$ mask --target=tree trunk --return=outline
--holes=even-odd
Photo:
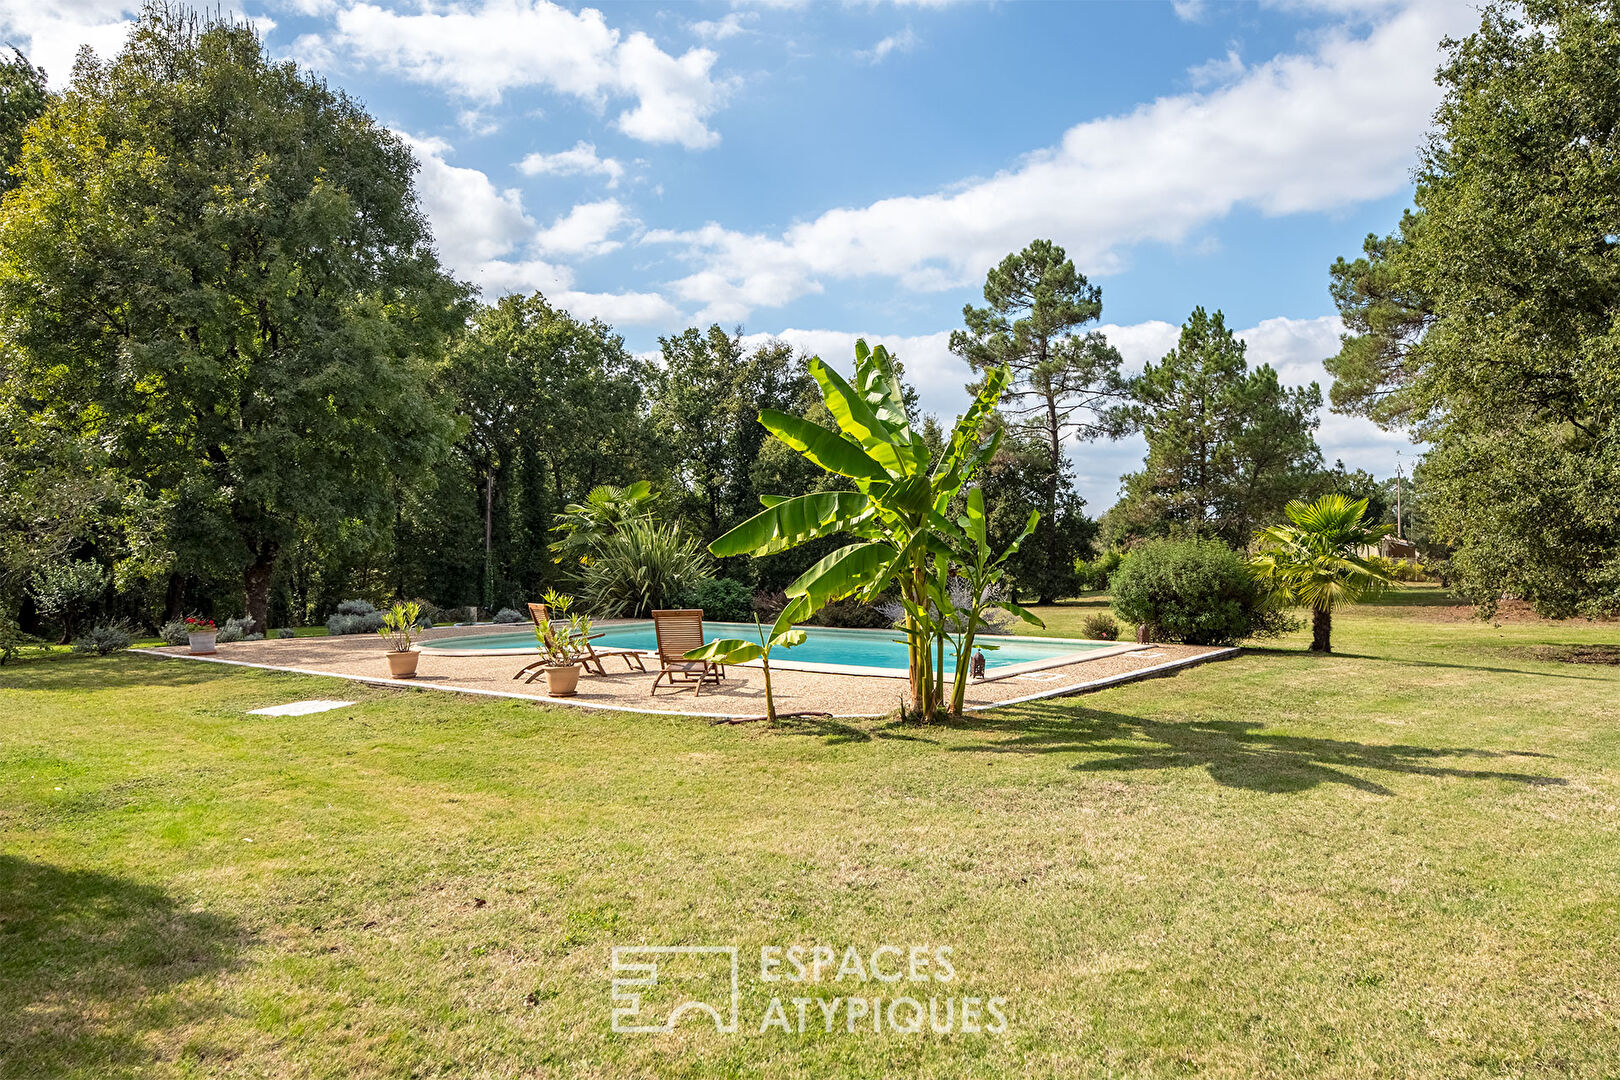
[[[1331,653],[1330,639],[1331,631],[1331,610],[1325,609],[1313,609],[1312,625],[1313,639],[1310,648],[1312,652]]]
[[[268,605],[271,577],[278,549],[274,542],[266,541],[258,545],[254,553],[254,560],[244,569],[244,589],[247,616],[254,621],[249,633],[268,633]]]
[[[494,471],[492,467],[486,474],[485,480],[484,503],[484,579],[481,600],[486,609],[493,610],[493,584],[494,580],[492,558],[493,489],[494,483]]]
[[[165,603],[165,622],[177,621],[183,617],[185,584],[184,576],[178,573],[171,573],[168,580]]]

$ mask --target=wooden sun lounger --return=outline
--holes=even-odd
[[[585,643],[586,656],[581,661],[586,672],[606,676],[602,660],[606,657],[621,656],[626,660],[628,670],[646,671],[643,659],[643,649],[611,647],[598,650],[590,642],[604,635],[605,631],[591,635]],[[532,623],[537,629],[550,624],[548,605],[530,603],[528,607]],[[543,673],[546,664],[543,659],[525,666],[513,678],[520,678],[528,674],[527,682],[532,682]]]
[[[677,609],[673,610],[654,610],[652,614],[657,642],[657,653],[660,669],[650,692],[655,694],[660,683],[667,678],[669,685],[691,683],[695,696],[705,683],[718,684],[725,676],[724,666],[714,660],[688,659],[683,655],[704,645],[702,609]]]

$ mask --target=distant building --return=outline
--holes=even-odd
[[[1379,545],[1379,555],[1386,558],[1405,560],[1414,563],[1419,562],[1416,544],[1409,540],[1388,536],[1381,539]]]

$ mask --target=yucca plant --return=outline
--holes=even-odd
[[[825,536],[846,532],[860,541],[838,549],[807,570],[786,591],[790,597],[805,597],[805,619],[831,601],[858,593],[869,601],[888,588],[896,588],[902,606],[909,659],[910,712],[931,718],[943,703],[930,646],[937,640],[938,618],[929,601],[938,558],[949,561],[969,543],[961,527],[945,517],[951,500],[996,451],[1001,432],[983,440],[981,433],[1009,381],[1006,367],[990,371],[976,400],[956,424],[944,453],[935,461],[919,435],[912,430],[892,360],[882,346],[872,349],[858,340],[854,385],[815,357],[808,366],[839,429],[834,431],[789,413],[763,409],[758,419],[773,435],[823,469],[850,478],[857,490],[817,492],[792,498],[764,496],[765,509],[710,544],[715,556],[770,555]]]
[[[1353,500],[1341,494],[1326,494],[1310,504],[1292,500],[1284,510],[1291,524],[1270,526],[1258,533],[1258,554],[1249,562],[1253,574],[1279,597],[1312,608],[1312,651],[1331,653],[1332,612],[1337,607],[1370,599],[1395,584],[1377,556],[1364,556],[1360,552],[1392,531],[1390,526],[1373,526],[1364,521],[1367,499]]]
[[[664,525],[647,518],[629,521],[595,545],[590,563],[583,569],[580,593],[591,611],[600,617],[645,616],[653,609],[671,607],[675,600],[711,575],[711,563],[696,541],[685,535],[677,524]]]

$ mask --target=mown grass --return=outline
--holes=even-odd
[[[1620,626],[1443,621],[1445,599],[1428,589],[1336,619],[1336,656],[1305,655],[1303,635],[1177,676],[926,728],[888,725],[710,726],[700,720],[586,712],[139,657],[55,657],[0,669],[0,1076],[1083,1076],[1608,1077],[1620,1072],[1619,862],[1620,667],[1541,660],[1539,649],[1620,643]],[[1004,1035],[824,1031],[813,1005],[806,1034],[757,1031],[770,994],[895,996],[889,985],[824,982],[788,990],[759,980],[760,945],[951,945],[958,979],[919,992],[1006,998]],[[673,1035],[616,1035],[610,1030],[609,949],[635,944],[737,944],[742,948],[741,1032],[725,1036],[689,1020]],[[249,717],[244,710],[312,696],[358,699],[352,708],[304,717]],[[1095,600],[1050,609],[1052,631],[1071,632]]]

